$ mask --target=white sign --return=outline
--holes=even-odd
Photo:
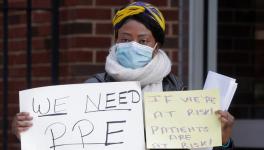
[[[145,148],[144,132],[141,89],[139,83],[140,82],[115,82],[111,83],[104,83],[78,84],[54,86],[36,88],[22,91],[19,92],[20,104],[20,112],[29,112],[33,119],[33,127],[21,134],[21,144],[22,150],[88,150],[86,149],[95,150],[144,150]]]

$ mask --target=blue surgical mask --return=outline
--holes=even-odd
[[[140,44],[134,41],[131,42],[121,43],[116,44],[116,57],[119,64],[127,68],[135,69],[143,67],[149,63],[152,60],[153,48],[150,47],[145,45]]]

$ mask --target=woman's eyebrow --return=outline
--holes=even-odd
[[[150,34],[144,33],[143,34],[139,34],[138,37],[146,37],[150,36]]]
[[[131,33],[125,32],[120,32],[120,34],[125,35],[131,36]]]

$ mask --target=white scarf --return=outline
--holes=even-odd
[[[116,47],[114,46],[110,48],[110,52],[106,59],[106,63],[105,68],[106,72],[117,81],[138,81],[141,83],[141,87],[143,91],[143,92],[150,91],[156,92],[163,91],[162,86],[162,82],[163,78],[167,76],[170,73],[171,69],[171,64],[170,60],[166,54],[166,53],[161,50],[158,50],[158,52],[154,58],[145,66],[141,68],[135,69],[126,68],[121,65],[117,62],[115,53]]]

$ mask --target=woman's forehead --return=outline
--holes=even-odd
[[[140,36],[152,35],[151,31],[147,28],[146,29],[145,25],[135,20],[128,20],[119,30],[118,32],[121,34],[126,35],[132,34],[136,34]]]

